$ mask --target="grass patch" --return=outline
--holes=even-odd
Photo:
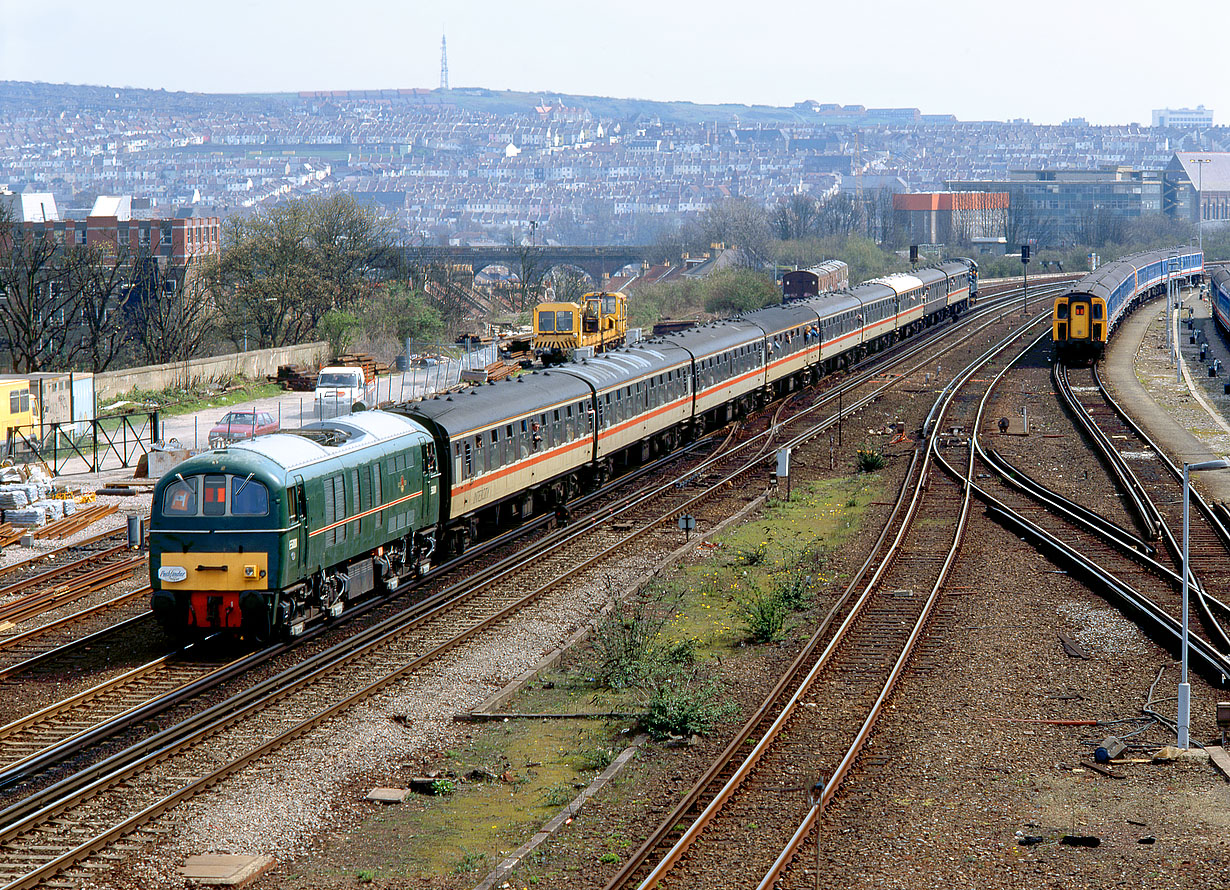
[[[104,417],[129,412],[135,410],[152,411],[156,410],[165,415],[176,415],[192,413],[209,408],[234,406],[281,394],[283,390],[278,384],[236,377],[216,383],[197,383],[188,389],[176,387],[152,391],[135,389],[110,403],[125,401],[131,403],[112,408],[99,405],[99,415]]]

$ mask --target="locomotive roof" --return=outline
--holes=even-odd
[[[227,445],[228,451],[257,455],[267,458],[286,470],[293,470],[323,459],[355,451],[414,432],[423,432],[422,428],[407,417],[379,410],[358,412],[305,425],[301,430],[276,433]]]
[[[435,423],[452,438],[495,426],[586,398],[590,395],[590,387],[574,376],[551,370],[521,375],[515,379],[477,386],[447,395],[399,405],[398,410],[410,417],[423,417]]]

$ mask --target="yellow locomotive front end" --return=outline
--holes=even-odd
[[[566,302],[546,302],[538,304],[534,311],[534,352],[546,364],[558,363],[568,360],[574,350],[580,347],[590,347],[597,353],[616,347],[625,341],[627,332],[627,299],[623,293],[585,293],[580,303]]]
[[[1052,333],[1057,355],[1068,361],[1089,361],[1100,357],[1106,344],[1106,312],[1105,301],[1102,297],[1078,292],[1071,292],[1058,296],[1055,301],[1052,322]]]

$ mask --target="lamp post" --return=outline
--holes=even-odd
[[[1179,749],[1187,749],[1189,745],[1190,715],[1190,686],[1188,682],[1189,600],[1189,522],[1190,472],[1197,471],[1230,468],[1230,460],[1220,459],[1184,464],[1183,481],[1183,532],[1182,555],[1182,619],[1181,642],[1181,679],[1178,689],[1177,740]]]
[[[1203,191],[1202,186],[1203,166],[1211,162],[1214,159],[1207,157],[1202,158],[1192,158],[1190,162],[1198,165],[1198,192],[1197,196],[1198,214],[1198,228],[1199,246],[1202,254],[1203,252]]]

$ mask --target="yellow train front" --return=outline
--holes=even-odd
[[[1052,333],[1057,352],[1068,362],[1094,361],[1100,358],[1106,343],[1106,303],[1104,298],[1087,293],[1072,291],[1059,295],[1055,301],[1052,322]]]
[[[596,292],[584,294],[580,303],[568,302],[544,302],[535,306],[533,350],[544,364],[555,364],[569,360],[576,348],[589,347],[599,353],[623,344],[627,333],[627,297],[620,292]]]

